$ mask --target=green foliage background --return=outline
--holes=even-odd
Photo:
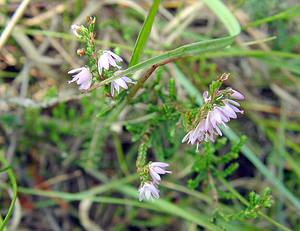
[[[0,184],[1,188],[0,201],[0,229],[15,227],[36,230],[143,230],[299,230],[299,195],[299,111],[299,24],[300,7],[297,1],[286,2],[275,0],[220,1],[216,0],[190,1],[160,1],[146,2],[121,1],[103,3],[75,1],[39,1],[32,1],[22,17],[12,30],[11,36],[1,51],[0,90]],[[202,93],[222,72],[230,72],[232,76],[225,84],[243,92],[247,99],[242,105],[246,113],[238,120],[230,123],[231,129],[224,129],[225,137],[219,138],[215,144],[204,143],[200,148],[200,153],[195,152],[195,148],[180,143],[185,133],[183,112],[202,105]],[[113,49],[122,55],[128,64],[128,68],[103,81],[92,92],[80,94],[78,90],[67,84],[67,70],[84,63],[76,56],[76,49],[81,47],[69,30],[71,23],[84,23],[84,17],[94,14],[97,18],[97,47],[104,49]],[[170,162],[173,174],[163,178],[160,201],[139,203],[137,199],[138,178],[135,172],[135,161],[139,151],[147,152],[148,160]],[[123,75],[129,75],[139,81],[129,92],[123,91],[113,100],[105,96],[106,84]],[[1,9],[1,29],[5,30],[8,20],[18,5],[12,2],[6,2]],[[156,69],[149,78],[145,74],[154,64]],[[52,17],[45,16],[44,10],[52,13]],[[52,6],[62,6],[60,10]]]

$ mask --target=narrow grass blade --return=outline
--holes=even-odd
[[[92,201],[101,203],[118,204],[122,204],[134,206],[139,207],[180,217],[186,220],[202,226],[210,230],[214,230],[218,231],[221,230],[220,228],[210,222],[208,218],[204,215],[191,211],[187,211],[184,209],[167,201],[160,200],[156,202],[151,203],[143,202],[142,203],[137,200],[137,190],[132,187],[125,185],[130,181],[136,179],[136,175],[131,175],[127,177],[120,180],[116,180],[99,186],[89,190],[82,192],[74,193],[70,193],[54,191],[50,191],[20,187],[19,192],[31,195],[35,195],[45,197],[53,197],[63,199],[69,201],[79,201],[88,198]],[[134,200],[125,199],[123,198],[101,197],[94,196],[111,190],[116,190],[121,191],[125,194],[135,198]]]
[[[132,66],[125,70],[121,71],[115,72],[113,76],[103,81],[93,88],[96,88],[109,83],[114,80],[118,78],[132,73],[141,69],[147,68],[155,64],[160,63],[167,60],[179,58],[203,53],[209,51],[219,50],[228,46],[233,42],[235,38],[240,32],[240,25],[236,19],[227,8],[220,0],[203,0],[203,1],[216,15],[222,22],[229,32],[229,36],[226,36],[221,38],[206,40],[184,45],[177,48],[173,50],[166,52],[163,54],[149,59]]]
[[[141,202],[143,203],[140,204],[148,204],[154,207],[159,212],[165,213],[180,217],[188,221],[192,222],[208,229],[209,230],[213,230],[217,231],[222,229],[210,222],[208,217],[207,216],[196,211],[188,208],[182,208],[177,205],[165,200],[161,199],[158,200]],[[127,195],[131,197],[137,198],[137,190],[134,188],[129,186],[125,186],[121,188],[118,188],[118,190]]]
[[[129,67],[134,65],[138,63],[140,57],[143,51],[143,49],[146,44],[151,31],[152,26],[158,9],[160,2],[160,0],[154,0],[149,12],[147,18],[146,18],[141,30],[136,41],[132,55],[129,65]]]
[[[268,23],[276,20],[285,19],[287,18],[300,16],[300,6],[298,5],[299,6],[292,7],[286,10],[274,15],[257,20],[246,25],[245,28],[251,27],[255,27],[265,23]]]
[[[12,199],[6,215],[3,219],[1,223],[0,224],[0,230],[3,230],[5,227],[9,219],[12,214],[16,199],[17,199],[17,187],[16,178],[12,169],[11,168],[7,168],[6,171],[8,175],[8,177],[10,181],[13,193]],[[5,158],[3,152],[0,152],[0,162],[5,166],[9,165]]]

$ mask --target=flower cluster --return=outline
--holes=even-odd
[[[68,83],[75,82],[79,85],[79,90],[88,91],[92,84],[93,80],[97,81],[99,76],[101,80],[108,77],[111,77],[111,71],[120,70],[121,68],[119,63],[123,62],[122,58],[113,52],[108,50],[96,52],[95,49],[94,39],[94,35],[93,30],[94,30],[95,18],[90,18],[88,22],[89,26],[87,28],[81,25],[72,25],[71,29],[75,36],[81,39],[86,45],[86,49],[79,49],[77,52],[78,56],[87,55],[89,60],[88,66],[74,69],[68,72],[68,74],[72,74],[73,79]],[[111,81],[111,89],[110,93],[113,97],[116,90],[119,94],[120,88],[128,89],[128,83],[134,84],[135,82],[126,76],[124,76]],[[95,76],[95,78],[92,77]]]
[[[122,68],[118,65],[118,62],[122,62],[123,61],[121,57],[110,51],[103,51],[103,53],[102,54],[98,60],[98,71],[100,75],[102,75],[103,69],[108,70],[109,70],[110,66],[118,69]],[[128,89],[127,83],[132,83],[132,84],[136,83],[129,78],[125,76],[123,76],[111,82],[111,95],[114,96],[115,89],[119,94],[120,88],[120,87],[124,89]]]
[[[159,199],[159,191],[158,186],[161,180],[160,174],[161,175],[168,174],[172,172],[165,169],[169,166],[169,164],[162,162],[150,162],[146,167],[146,173],[150,174],[151,178],[151,180],[147,180],[141,184],[140,188],[139,189],[139,200],[142,201],[146,199],[147,200]]]
[[[186,142],[193,145],[197,143],[197,145],[203,141],[209,141],[214,142],[216,137],[219,135],[222,136],[221,126],[226,127],[226,123],[233,119],[237,119],[237,113],[243,113],[243,111],[238,108],[240,104],[234,100],[244,100],[244,96],[239,92],[230,88],[228,88],[224,90],[215,89],[210,94],[207,90],[203,93],[204,103],[199,112],[200,119],[197,124],[195,128],[191,129],[183,138],[182,142]]]
[[[197,125],[186,134],[182,140],[183,143],[186,142],[190,144],[197,144],[197,150],[199,144],[203,141],[209,141],[214,142],[218,135],[222,136],[221,126],[226,127],[226,123],[233,119],[237,119],[237,113],[243,114],[243,111],[238,108],[240,104],[234,100],[244,100],[245,97],[239,92],[231,88],[228,88],[224,90],[219,90],[222,84],[222,82],[228,78],[229,74],[223,74],[218,81],[213,82],[210,87],[210,92],[206,91],[203,94],[204,104],[200,109],[198,114],[198,118],[195,119]]]

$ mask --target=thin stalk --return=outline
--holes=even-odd
[[[284,180],[284,170],[285,150],[285,137],[286,117],[286,112],[284,104],[285,103],[281,101],[281,107],[280,124],[278,130],[278,139],[276,143],[279,145],[274,144],[276,145],[275,146],[279,153],[275,152],[275,153],[277,161],[278,174],[278,178],[282,183]],[[278,220],[282,223],[284,223],[284,212],[283,214],[284,198],[281,192],[279,196],[277,204],[277,216]]]
[[[11,19],[8,23],[1,35],[0,40],[0,51],[1,49],[2,48],[6,41],[9,37],[14,27],[19,19],[20,19],[31,0],[23,0],[14,14]]]
[[[125,175],[129,175],[129,169],[125,159],[124,154],[121,143],[120,138],[119,138],[117,133],[115,132],[112,133],[113,138],[113,142],[115,147],[115,149],[117,156],[118,162],[121,170],[124,174]]]

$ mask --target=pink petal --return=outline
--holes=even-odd
[[[169,166],[169,164],[168,163],[160,162],[153,162],[152,161],[151,166],[156,167],[163,167],[164,168]]]
[[[226,99],[225,101],[232,105],[239,106],[241,105],[239,103],[235,101],[230,99]]]
[[[117,84],[123,88],[126,89],[128,89],[128,87],[125,81],[121,78],[114,80],[116,84]]]
[[[90,88],[92,81],[90,80],[88,81],[87,81],[80,85],[79,90],[88,90]]]
[[[125,76],[124,76],[122,77],[121,77],[125,82],[135,84],[135,82],[131,79]]]
[[[100,61],[100,67],[101,67],[107,70],[109,69],[109,64],[108,57],[106,56],[109,56],[105,53],[101,55],[100,59],[99,63]]]
[[[119,62],[122,62],[123,61],[121,57],[110,51],[105,51],[110,55],[116,60]]]
[[[208,91],[204,91],[203,96],[204,102],[206,102],[210,99]]]
[[[225,106],[222,107],[222,110],[225,114],[226,115],[231,118],[235,118],[233,119],[237,118],[237,116],[233,109],[225,103]]]
[[[68,71],[68,74],[76,74],[83,70],[85,68],[83,67],[79,67],[81,68],[76,68],[72,70]]]
[[[231,89],[232,92],[231,97],[238,100],[244,100],[245,99],[244,95],[237,91],[233,89]]]
[[[108,59],[109,64],[114,67],[118,67],[118,66],[115,61],[112,57],[108,55],[107,57]]]
[[[71,76],[74,78],[72,80],[68,81],[69,84],[78,80],[79,77],[77,75],[73,75],[75,76]]]
[[[111,95],[114,96],[114,83],[112,81],[111,86]]]
[[[154,181],[160,181],[161,179],[161,178],[158,173],[154,172],[156,171],[151,171],[150,169],[150,174]]]

